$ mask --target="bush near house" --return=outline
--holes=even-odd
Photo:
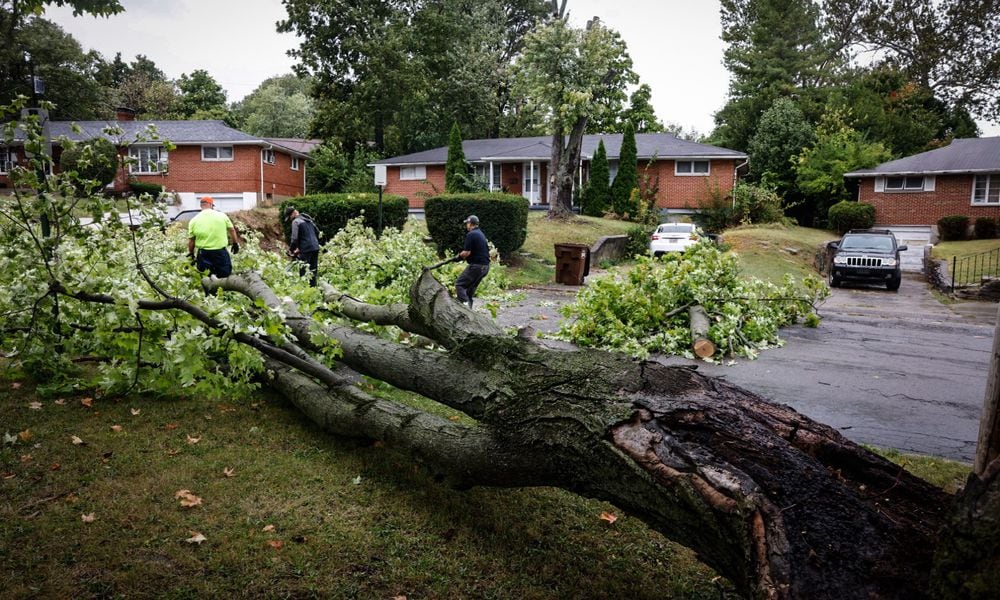
[[[114,181],[118,167],[118,156],[116,147],[106,139],[100,138],[70,145],[64,149],[59,159],[60,169],[64,172],[75,171],[80,179],[96,182],[94,187],[103,187]]]
[[[459,252],[462,248],[466,232],[463,222],[468,215],[479,216],[482,231],[489,241],[493,243],[502,256],[508,256],[521,247],[527,236],[528,201],[521,196],[501,193],[471,193],[467,194],[448,194],[431,197],[425,201],[425,212],[428,231],[440,252]]]
[[[940,218],[937,223],[940,237],[942,241],[954,241],[963,240],[967,238],[969,223],[969,217],[962,215],[951,215]]]
[[[138,195],[147,194],[155,198],[164,191],[164,186],[159,184],[139,182],[140,181],[132,181],[128,183],[131,191]]]
[[[339,231],[345,227],[351,218],[363,216],[364,226],[377,230],[378,226],[378,194],[370,193],[334,193],[307,195],[284,201],[279,207],[279,216],[286,241],[291,237],[290,222],[284,222],[283,217],[286,207],[291,206],[311,217],[321,233],[321,241],[330,240]],[[402,229],[408,217],[408,199],[393,195],[382,195],[382,228]]]
[[[997,238],[998,224],[996,219],[989,217],[978,217],[974,224],[975,239],[992,239]]]
[[[869,229],[875,224],[875,205],[853,201],[841,201],[831,206],[828,212],[829,227],[841,235],[852,229]]]

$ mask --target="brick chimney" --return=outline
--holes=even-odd
[[[115,109],[116,117],[116,121],[134,121],[136,112],[135,110],[125,107],[118,107]]]

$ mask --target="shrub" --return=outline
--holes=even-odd
[[[632,190],[638,187],[638,174],[637,151],[634,127],[631,122],[627,122],[625,128],[619,154],[619,167],[615,178],[611,185],[610,194],[612,207],[615,213],[622,216],[635,214],[638,208],[632,204],[634,198]]]
[[[601,139],[591,162],[589,179],[582,195],[582,211],[584,215],[600,217],[610,208],[610,181],[609,166],[603,141]]]
[[[997,220],[990,217],[978,217],[974,224],[975,237],[978,239],[993,239],[997,237],[998,225]]]
[[[351,218],[363,216],[363,225],[374,230],[378,225],[378,194],[366,193],[343,193],[339,194],[317,194],[298,197],[282,202],[279,208],[279,215],[283,217],[286,206],[293,206],[301,212],[309,215],[314,221],[321,233],[322,241],[330,240],[339,231],[343,229]],[[408,217],[408,202],[406,198],[392,195],[382,195],[382,216],[383,228],[402,229]],[[281,221],[286,241],[290,238],[290,223]]]
[[[940,237],[942,241],[948,241],[963,240],[967,237],[969,222],[969,217],[962,215],[951,215],[940,218],[937,223]]]
[[[144,194],[148,194],[156,199],[164,190],[164,186],[159,184],[136,181],[129,181],[129,187],[134,193],[139,195]]]
[[[60,168],[63,172],[75,171],[79,178],[96,182],[95,189],[105,186],[114,181],[118,166],[118,155],[115,145],[102,137],[68,146],[62,153],[59,160]]]
[[[869,229],[875,224],[875,206],[870,204],[847,200],[836,203],[828,209],[828,219],[830,228],[841,234],[852,229]]]
[[[649,254],[650,241],[652,232],[655,228],[644,225],[636,225],[629,228],[626,232],[628,240],[625,250],[625,256],[628,258],[633,258],[641,256],[645,256]]]
[[[428,231],[441,252],[457,252],[462,249],[466,232],[462,223],[466,217],[473,214],[479,217],[482,231],[505,258],[521,247],[527,236],[528,201],[521,196],[499,193],[471,193],[433,196],[424,201]]]
[[[781,223],[786,221],[782,208],[782,198],[769,185],[760,185],[738,182],[729,196],[724,196],[719,186],[710,187],[708,195],[699,205],[699,213],[694,220],[708,232],[721,232],[728,228],[740,225],[776,223]]]

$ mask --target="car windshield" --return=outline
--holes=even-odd
[[[691,232],[694,227],[690,224],[668,224],[666,225],[659,225],[657,232],[660,233],[681,233],[686,234]]]
[[[886,236],[876,235],[853,235],[849,236],[845,236],[840,245],[840,249],[853,250],[863,250],[861,249],[884,251],[889,252],[893,250],[894,246],[892,238]]]

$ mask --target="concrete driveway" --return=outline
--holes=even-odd
[[[763,351],[755,361],[740,359],[731,367],[672,357],[659,358],[664,364],[697,364],[700,372],[721,377],[775,401],[789,405],[812,418],[835,427],[856,442],[969,462],[973,459],[997,312],[997,304],[965,303],[947,306],[937,301],[920,275],[906,273],[899,293],[887,292],[884,288],[848,287],[833,290],[833,295],[819,308],[823,320],[819,328],[789,327],[782,331],[785,347]],[[541,331],[553,331],[559,326],[558,306],[574,299],[575,288],[548,286],[525,291],[527,298],[502,307],[497,317],[502,325],[531,326]]]

